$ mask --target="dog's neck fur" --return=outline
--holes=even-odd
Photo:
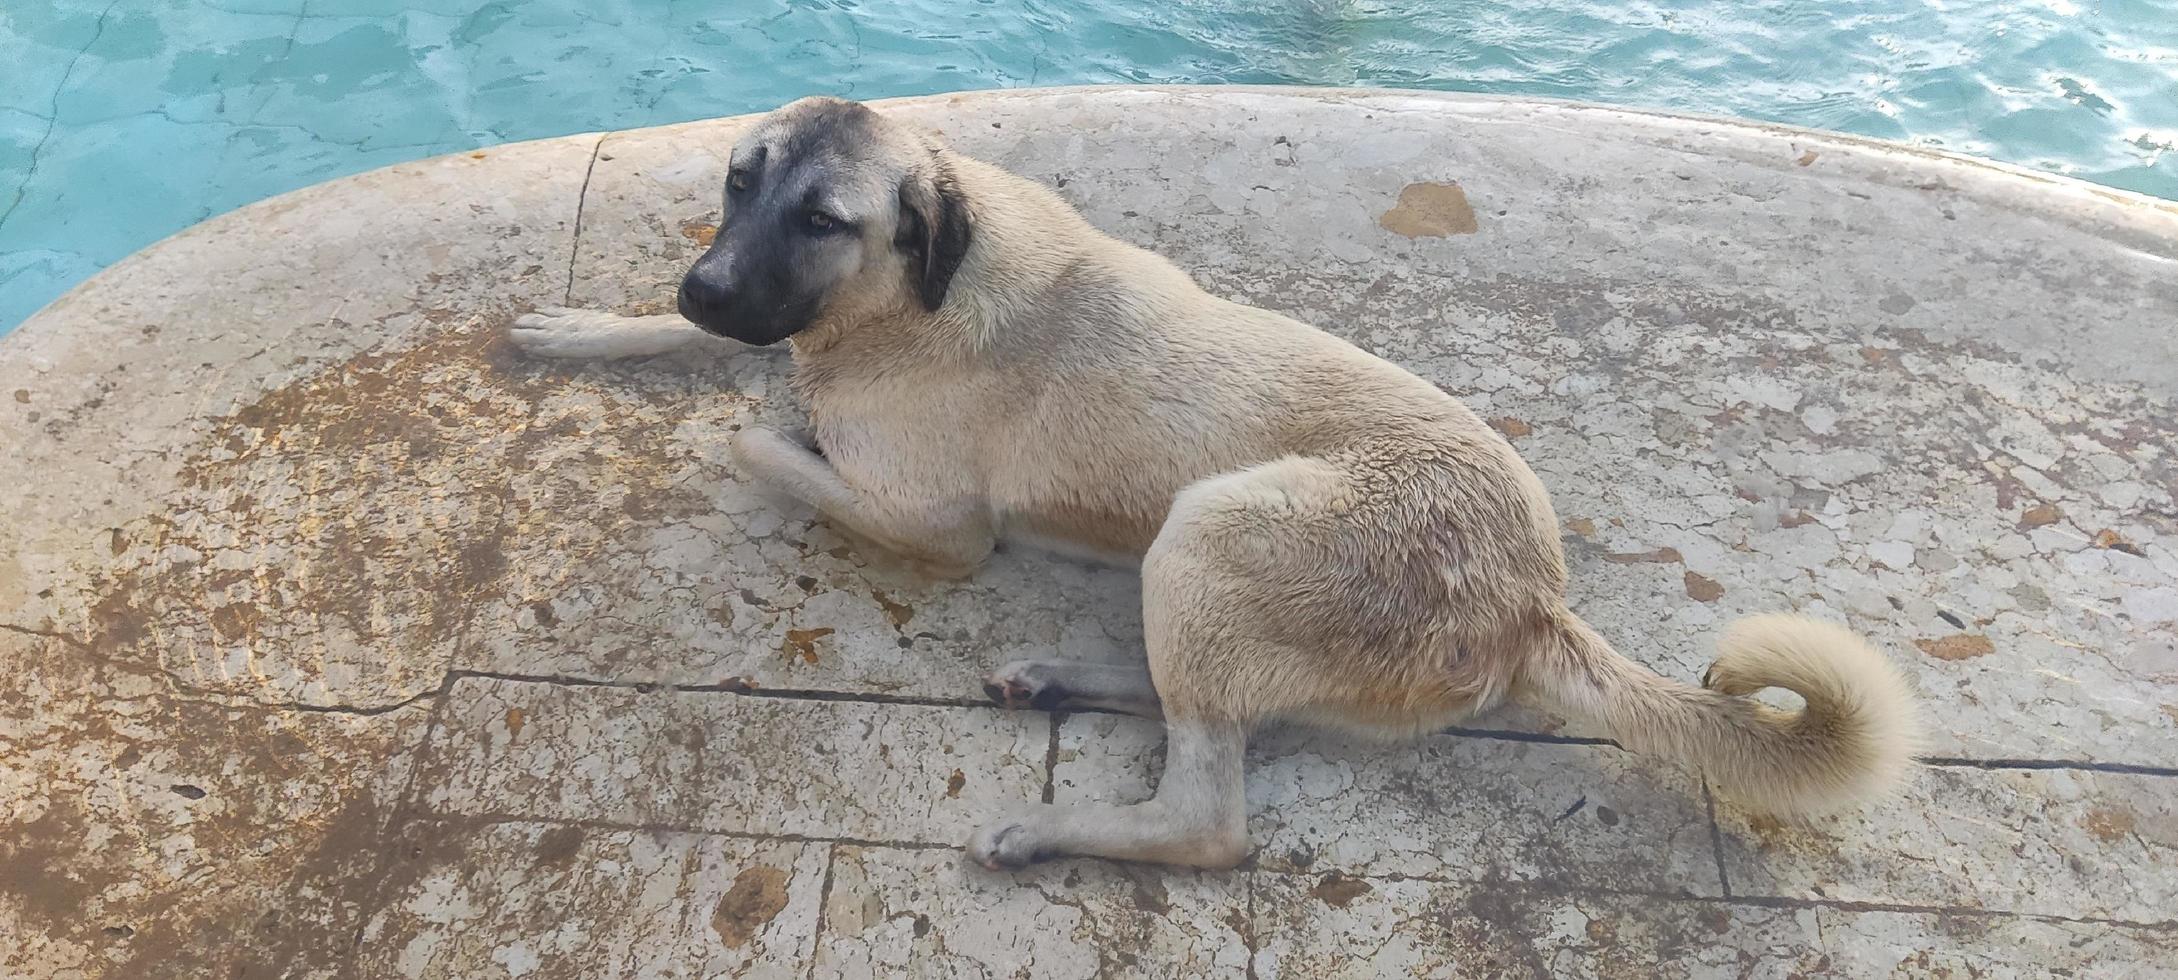
[[[948,154],[973,218],[971,245],[947,302],[932,317],[932,328],[954,334],[972,350],[988,350],[1005,334],[1017,329],[1023,317],[1035,316],[1058,281],[1086,259],[1088,240],[1101,236],[1068,205],[1046,187],[975,160]]]

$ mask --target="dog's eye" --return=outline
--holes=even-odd
[[[737,192],[744,192],[750,189],[751,181],[746,171],[732,171],[729,177],[728,185],[731,190]]]
[[[829,231],[838,226],[837,220],[822,211],[810,211],[806,219],[812,229],[820,232]]]

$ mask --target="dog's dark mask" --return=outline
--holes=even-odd
[[[851,103],[821,102],[799,112],[774,142],[755,141],[734,151],[726,187],[723,220],[713,243],[684,276],[677,299],[681,315],[710,333],[757,346],[774,344],[809,328],[821,315],[831,292],[856,274],[857,265],[877,258],[864,250],[889,248],[906,258],[910,284],[926,309],[938,310],[968,246],[968,216],[957,188],[935,160],[909,163],[909,174],[897,188],[897,213],[887,201],[877,216],[848,214],[831,197],[832,185],[866,163],[883,121],[863,106]],[[891,223],[891,241],[874,237],[886,228],[863,229],[857,219]]]
[[[678,293],[679,313],[708,332],[757,346],[774,344],[806,329],[815,319],[830,283],[813,282],[809,274],[822,249],[853,246],[829,239],[836,235],[852,235],[855,229],[825,213],[814,199],[822,194],[805,167],[779,167],[767,175],[764,165],[766,154],[761,146],[734,165],[728,180],[722,226],[708,250],[689,268]]]
[[[707,332],[755,346],[771,345],[809,328],[821,306],[822,296],[797,288],[792,276],[783,272],[792,266],[761,246],[736,249],[723,236],[689,269],[678,292],[679,314]]]

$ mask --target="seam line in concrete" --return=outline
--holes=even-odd
[[[1597,737],[1571,736],[1492,729],[1453,726],[1439,730],[1439,734],[1503,741],[1618,748],[1623,750],[1623,746],[1610,739]]]
[[[1769,908],[1944,915],[2035,920],[2178,933],[2178,920],[2142,921],[2100,916],[2071,916],[2003,909],[1755,895],[1701,895],[1685,892],[1568,885],[1554,882],[1481,879],[1462,880],[1428,875],[1302,871],[1253,868],[1238,873],[1248,876],[1319,879],[1329,872],[1360,880],[1506,889],[1565,896],[1595,895]],[[798,834],[774,834],[709,829],[653,822],[636,823],[588,818],[566,818],[499,813],[477,814],[449,814],[428,813],[412,815],[416,822],[436,822],[473,827],[505,825],[573,826],[584,829],[612,832],[672,833],[783,843],[817,843],[864,848],[918,851],[961,851],[960,845],[938,843]],[[1115,866],[1124,864],[1093,859],[1074,859]]]
[[[1721,827],[1716,818],[1716,809],[1715,796],[1706,777],[1702,781],[1702,787],[1714,861],[1716,866],[1721,894],[1725,897],[1733,897],[1725,859]]]
[[[936,850],[961,851],[959,844],[812,834],[768,833],[720,829],[655,821],[633,822],[593,818],[571,818],[494,812],[486,813],[441,812],[424,810],[411,815],[411,821],[418,823],[441,823],[473,827],[509,825],[571,826],[586,830],[610,832],[686,834],[778,843],[839,845],[852,847],[923,851]]]
[[[2163,777],[2178,777],[2178,767],[2155,766],[2138,764],[2076,760],[1996,759],[1979,759],[1959,757],[1924,757],[1917,760],[1926,765],[1949,768],[1968,768],[1997,771],[2008,770],[2025,771],[2072,770]]]
[[[2134,763],[2006,758],[1978,759],[1969,757],[1927,756],[1914,759],[1921,764],[1941,768],[1970,768],[1986,770],[2075,770],[2164,777],[2178,777],[2178,767],[2158,766]],[[1625,752],[1624,747],[1612,739],[1586,736],[1566,736],[1508,730],[1452,727],[1441,730],[1441,734],[1505,741],[1617,748]]]
[[[2002,909],[1757,895],[1705,895],[1657,890],[1568,885],[1552,881],[1487,879],[1462,880],[1429,875],[1404,875],[1393,873],[1356,874],[1334,869],[1328,872],[1255,869],[1250,874],[1315,880],[1330,872],[1349,878],[1389,882],[1403,882],[1513,890],[1565,896],[1593,895],[1784,909],[1834,909],[1839,911],[1945,915],[2036,920],[2178,933],[2178,920],[2144,921],[2095,916],[2073,916]]]
[[[93,656],[99,662],[144,675],[157,675],[187,701],[230,710],[291,711],[373,716],[400,711],[449,690],[453,682],[465,678],[560,686],[628,689],[643,693],[721,693],[783,700],[939,707],[997,711],[1012,711],[988,700],[785,688],[761,688],[740,677],[709,684],[680,684],[465,669],[450,670],[439,686],[384,705],[321,704],[306,702],[266,702],[189,686],[165,671],[97,655],[91,644],[65,633],[0,622],[0,630],[56,640]],[[1990,771],[2081,771],[2178,779],[2178,767],[2098,761],[1932,756],[1915,759],[1921,764],[1938,768],[1963,768]],[[1611,739],[1452,726],[1434,734],[1502,741],[1625,749]],[[1129,716],[1124,712],[1084,707],[1068,712]]]
[[[2097,916],[2072,916],[2005,909],[1993,909],[1951,906],[1923,906],[1910,904],[1798,898],[1779,896],[1740,895],[1736,896],[1690,896],[1686,900],[1712,904],[1732,904],[1781,909],[1830,909],[1855,912],[1877,912],[2019,919],[2135,929],[2149,931],[2178,933],[2178,920],[2143,921]]]
[[[468,669],[451,670],[450,676],[456,679],[473,679],[581,688],[603,688],[631,690],[641,693],[729,694],[748,697],[806,701],[961,708],[1000,711],[1008,710],[987,700],[802,689],[757,687],[743,678],[731,678],[722,682],[699,684],[613,680],[562,675],[547,675]]]
[[[942,707],[998,711],[1012,710],[983,699],[957,698],[784,688],[763,688],[739,677],[711,684],[681,684],[464,669],[450,672],[454,677],[561,686],[629,689],[642,693],[720,693],[786,700]],[[1923,757],[1915,760],[1931,767],[1994,770],[2070,770],[2178,778],[2178,767],[2074,760],[1978,759],[1959,757]],[[1619,743],[1607,738],[1556,735],[1493,729],[1449,727],[1433,734],[1501,741],[1611,748],[1627,751]],[[1125,712],[1094,708],[1068,709],[1067,714],[1093,714],[1132,717]]]

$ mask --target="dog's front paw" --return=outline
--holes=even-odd
[[[813,454],[803,443],[780,431],[760,426],[748,426],[735,433],[728,442],[732,457],[741,468],[761,480],[776,482],[797,458]]]
[[[525,353],[535,356],[559,358],[580,358],[601,356],[611,349],[609,335],[620,318],[612,314],[553,306],[548,306],[520,316],[509,327],[508,336],[514,345]]]
[[[970,860],[989,870],[996,871],[1023,868],[1047,856],[1039,850],[1039,836],[1034,818],[1024,814],[1006,817],[986,825],[978,831],[965,847]]]
[[[666,317],[629,317],[609,312],[548,306],[515,318],[507,332],[513,345],[529,355],[553,358],[620,358],[650,356],[673,350],[703,336],[695,328]]]

